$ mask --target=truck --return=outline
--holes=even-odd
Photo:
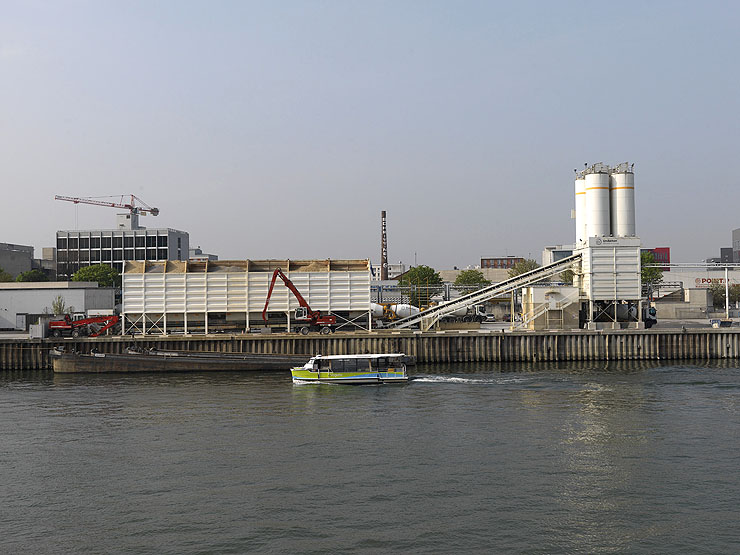
[[[53,320],[48,323],[49,334],[55,337],[78,337],[83,336],[96,337],[114,327],[120,321],[120,317],[116,315],[83,317],[83,318],[74,319],[68,314],[66,314],[62,320]]]
[[[280,268],[276,268],[272,277],[262,314],[262,318],[266,325],[268,323],[267,310],[276,280],[279,277],[293,294],[297,300],[300,306],[296,308],[294,314],[293,329],[289,329],[290,332],[294,330],[303,335],[307,335],[311,331],[318,331],[322,334],[328,334],[334,331],[336,324],[336,316],[331,314],[324,314],[319,310],[313,310],[289,278],[282,272]]]
[[[442,321],[453,322],[476,322],[481,323],[485,321],[487,317],[484,306],[481,304],[479,305],[469,306],[458,309],[451,313],[447,314],[441,318]]]

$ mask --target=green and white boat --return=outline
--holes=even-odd
[[[405,360],[407,356],[399,352],[392,354],[378,354],[314,356],[303,366],[291,369],[293,383],[333,383],[356,384],[401,383],[408,382]]]

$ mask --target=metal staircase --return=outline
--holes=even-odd
[[[389,328],[401,329],[410,327],[418,324],[422,331],[428,331],[442,317],[460,309],[480,304],[492,298],[506,294],[566,270],[580,261],[582,254],[578,253],[549,265],[547,265],[499,283],[458,298],[445,304],[430,308],[416,315],[399,320],[391,324]]]

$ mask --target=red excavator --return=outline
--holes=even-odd
[[[288,277],[282,272],[280,268],[276,268],[273,274],[262,315],[263,320],[267,323],[267,309],[277,277],[280,277],[287,287],[297,299],[300,307],[295,309],[295,330],[304,335],[308,334],[310,330],[317,330],[322,334],[327,334],[332,332],[333,328],[336,324],[336,316],[330,314],[324,315],[319,311],[312,310],[308,303]]]
[[[68,313],[63,320],[49,321],[49,331],[52,336],[57,337],[67,336],[78,337],[82,336],[97,337],[114,326],[119,322],[120,318],[118,315],[89,317],[73,320]]]

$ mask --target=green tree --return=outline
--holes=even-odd
[[[100,287],[120,287],[121,283],[121,276],[115,269],[105,264],[98,264],[79,269],[72,277],[72,281],[82,281],[97,282]]]
[[[14,281],[12,275],[7,272],[1,267],[0,268],[0,282],[10,282]]]
[[[663,274],[660,268],[654,267],[645,267],[648,265],[655,264],[655,258],[653,252],[646,251],[641,253],[641,279],[643,285],[654,285],[662,282]]]
[[[49,281],[48,276],[42,271],[38,269],[33,269],[22,273],[17,276],[16,281],[19,282],[45,282]]]
[[[560,279],[566,284],[571,285],[573,284],[574,276],[574,272],[571,268],[560,273]]]
[[[518,262],[511,268],[509,270],[508,274],[510,278],[529,272],[540,267],[540,265],[533,259],[526,259]]]
[[[708,288],[712,294],[713,307],[725,309],[725,284],[714,283]],[[731,305],[740,301],[740,284],[731,284],[729,287],[729,300]]]
[[[64,314],[67,312],[67,308],[65,300],[61,295],[58,295],[52,303],[52,313],[56,315]]]
[[[486,279],[481,271],[476,269],[462,270],[455,280],[454,285],[490,285],[491,281]]]
[[[429,286],[440,285],[443,283],[439,273],[431,267],[423,265],[410,268],[399,281],[399,285],[413,287],[410,300],[411,304],[419,307],[428,306],[431,294],[429,290]]]

